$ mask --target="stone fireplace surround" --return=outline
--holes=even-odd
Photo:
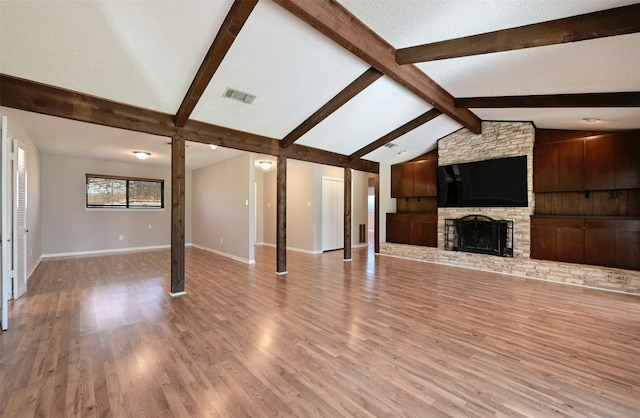
[[[640,295],[640,272],[613,268],[530,259],[530,217],[534,212],[533,175],[533,147],[535,139],[535,131],[533,125],[527,122],[482,122],[482,134],[474,134],[466,129],[462,129],[438,141],[438,165],[445,165],[523,155],[527,155],[528,187],[529,207],[507,208],[438,208],[438,248],[388,243],[382,243],[380,249],[381,254],[413,259],[524,277],[629,293]],[[444,250],[445,218],[460,218],[471,214],[478,214],[497,219],[514,220],[514,258],[507,258],[481,254],[448,251]]]

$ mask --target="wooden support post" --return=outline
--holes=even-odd
[[[374,177],[374,253],[380,253],[380,189],[379,185],[380,181],[380,174],[376,174]]]
[[[171,197],[172,201],[171,212],[171,296],[176,297],[186,294],[185,289],[185,138],[179,135],[175,135],[172,139],[172,156],[171,171],[172,175],[171,188]]]
[[[346,166],[344,169],[344,261],[352,261],[352,244],[351,240],[352,234],[352,170]]]
[[[286,208],[287,176],[287,157],[283,156],[278,156],[277,163],[277,194],[276,198],[277,202],[277,231],[276,242],[277,260],[276,273],[280,275],[287,273],[286,260]]]

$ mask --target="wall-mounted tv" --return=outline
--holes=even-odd
[[[527,156],[522,156],[512,157],[473,162],[439,166],[437,172],[438,207],[528,207],[527,176]]]

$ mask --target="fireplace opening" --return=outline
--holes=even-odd
[[[513,257],[513,228],[514,222],[509,220],[495,220],[489,217],[481,215],[469,215],[461,218],[445,220],[445,250],[468,252],[500,256],[505,257]]]

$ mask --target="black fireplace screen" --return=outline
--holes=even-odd
[[[445,219],[445,250],[469,252],[507,257],[513,257],[513,228],[514,222],[509,220],[495,220],[489,217],[481,215],[470,215],[457,219]]]

